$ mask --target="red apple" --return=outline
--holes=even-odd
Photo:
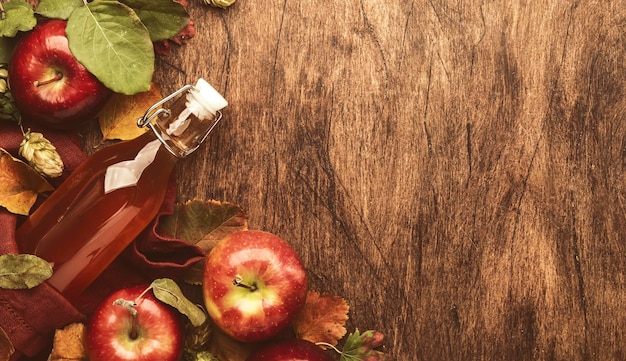
[[[254,351],[246,358],[246,361],[332,361],[333,359],[323,350],[312,342],[301,339],[293,338],[276,341],[265,345]]]
[[[184,343],[184,333],[179,313],[169,306],[157,299],[151,291],[144,293],[148,285],[124,288],[114,292],[98,306],[92,315],[87,325],[86,336],[86,347],[90,361],[150,360],[169,361],[179,360],[182,354]],[[137,304],[129,308],[120,304],[117,300],[125,300]]]
[[[60,129],[74,129],[84,122],[94,118],[104,105],[112,92],[105,86],[81,64],[76,59],[70,51],[65,31],[67,21],[57,20],[49,20],[38,25],[18,42],[9,61],[9,83],[17,106],[25,120],[31,120],[50,127]]]
[[[209,315],[222,330],[236,340],[247,342],[266,340],[275,336],[287,328],[304,304],[307,292],[307,279],[305,269],[299,256],[289,244],[274,234],[256,230],[246,230],[233,233],[221,241],[214,247],[206,258],[203,287],[204,300]]]

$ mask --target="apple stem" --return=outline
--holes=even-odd
[[[246,283],[244,283],[241,277],[242,276],[237,275],[233,281],[233,284],[238,287],[242,287],[247,289],[251,291],[252,292],[256,291],[259,288],[254,284],[250,285]]]
[[[125,308],[130,313],[132,317],[132,321],[131,330],[128,336],[132,339],[136,339],[138,337],[137,326],[136,327],[137,311],[135,306],[137,306],[137,302],[124,299],[120,298],[121,299],[117,299],[112,303],[115,305],[121,306]]]
[[[141,294],[138,295],[134,302],[135,302],[135,304],[139,303],[142,297],[143,298],[146,293],[152,289],[152,286],[148,286],[145,290],[143,290]]]
[[[34,81],[34,85],[37,87],[49,84],[57,81],[62,79],[63,77],[63,73],[59,72],[56,72],[54,77],[50,79],[42,81],[37,81],[39,80]]]

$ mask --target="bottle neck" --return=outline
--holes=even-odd
[[[160,109],[156,122],[147,124],[168,151],[178,158],[184,157],[196,150],[204,141],[209,134],[221,119],[221,112],[208,109],[203,103],[201,98],[193,89],[174,102],[167,108]]]
[[[138,138],[135,143],[137,152],[132,159],[126,159],[108,166],[104,175],[104,195],[116,190],[129,187],[133,187],[139,184],[143,174],[149,167],[154,167],[153,164],[157,164],[161,173],[169,173],[178,159],[165,149],[162,142],[152,132],[148,132]]]

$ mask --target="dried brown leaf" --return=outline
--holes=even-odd
[[[314,343],[322,342],[335,346],[338,342],[347,332],[345,325],[348,319],[349,306],[343,298],[331,295],[321,295],[317,292],[313,291],[309,291],[303,308],[293,323],[293,327],[296,337],[310,341]]]
[[[82,360],[86,361],[88,359],[86,350],[84,345],[85,331],[85,326],[81,323],[75,323],[69,325],[62,329],[55,330],[53,348],[49,360],[54,361],[60,361],[71,360],[78,361]]]
[[[9,211],[16,214],[28,215],[30,209],[37,199],[38,194],[50,191],[54,189],[46,180],[46,179],[31,167],[22,161],[15,158],[5,150],[0,148],[0,184],[3,184],[0,188],[0,206],[4,207]]]
[[[207,253],[222,239],[228,235],[234,232],[247,229],[247,220],[245,212],[238,206],[231,203],[212,200],[206,201],[195,199],[182,204],[177,204],[174,211],[171,215],[161,217],[159,220],[159,232],[161,232],[175,238],[185,240],[199,247]]]
[[[137,119],[144,115],[147,109],[162,99],[161,91],[158,84],[152,82],[150,91],[136,94],[135,95],[113,94],[106,106],[99,116],[99,124],[104,140],[126,140],[133,139],[144,133],[147,128],[141,128],[137,126]]]
[[[238,206],[231,203],[212,200],[207,201],[195,199],[182,204],[176,204],[173,214],[164,216],[159,219],[158,232],[167,236],[183,240],[194,244],[207,253],[222,239],[234,232],[247,229],[247,218],[245,212]],[[185,282],[190,284],[201,285],[203,279],[204,261],[200,261],[191,266],[183,278]]]

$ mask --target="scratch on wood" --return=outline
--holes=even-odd
[[[400,44],[400,49],[405,49],[405,43],[407,35],[409,32],[409,22],[412,17],[414,13],[414,3],[412,0],[410,8],[404,25],[402,37]],[[398,70],[400,70],[403,62],[404,53],[401,53],[400,58],[398,62]]]
[[[427,125],[426,121],[424,121],[423,124],[424,129],[426,137],[427,143],[427,148],[428,156],[431,157],[432,157],[432,144],[430,132]]]
[[[472,176],[472,156],[471,135],[471,125],[468,121],[468,123],[466,123],[466,145],[467,151],[468,171],[468,175],[466,184],[466,188],[469,184],[470,180]]]
[[[277,62],[278,54],[281,44],[281,40],[286,10],[286,0],[283,0],[282,14],[277,35],[272,67],[272,79],[270,84],[271,90],[271,94],[277,94],[275,90],[276,86]],[[270,119],[270,139],[273,144],[274,149],[278,149],[275,128],[275,118],[273,110],[275,107],[276,95],[270,97],[270,104],[269,109],[271,110]],[[274,176],[276,183],[280,182],[277,178],[279,173],[279,159],[275,155],[273,158],[273,166],[268,166],[266,170],[268,179]],[[268,218],[269,214],[264,214],[264,217]],[[262,221],[266,223],[266,218]],[[267,194],[263,197],[267,198]]]
[[[446,79],[450,80],[451,78],[449,71],[446,67],[446,65],[442,57],[440,52],[437,52],[442,68],[443,69],[446,76]]]
[[[568,42],[570,37],[570,31],[573,21],[575,11],[578,6],[578,1],[570,7],[570,12],[564,38],[560,61],[558,67],[556,76],[553,83],[554,84],[549,96],[548,110],[550,109],[553,103],[554,96],[555,96],[558,89],[557,85],[560,80],[560,74],[564,64],[568,46]]]
[[[368,33],[370,34],[378,51],[383,64],[385,84],[384,89],[384,93],[383,97],[386,99],[388,94],[389,82],[389,73],[388,66],[384,50],[376,33],[374,27],[367,16],[364,6],[363,2],[361,0],[361,12],[362,16],[367,28]]]
[[[224,72],[225,76],[224,87],[224,94],[226,95],[228,92],[230,81],[230,76],[231,70],[230,61],[232,50],[231,52],[233,41],[232,37],[232,33],[229,27],[225,17],[225,13],[220,13],[220,18],[225,29],[226,38],[227,50],[224,55]]]
[[[522,203],[528,186],[528,181],[531,174],[536,157],[539,151],[539,145],[541,142],[541,136],[535,144],[534,150],[525,174],[516,206],[515,217],[511,234],[510,250],[511,258],[509,268],[509,283],[512,283],[515,278],[515,263],[514,253],[518,228],[520,223]],[[512,284],[509,284],[508,293],[508,303],[513,304],[513,292],[514,288]],[[512,334],[507,336],[511,338]]]
[[[577,225],[576,209],[575,204],[575,198],[573,190],[570,190],[571,213],[572,233],[571,235],[572,239],[572,248],[574,265],[577,278],[578,286],[580,307],[582,308],[583,320],[585,329],[583,330],[585,334],[583,351],[585,355],[588,355],[587,331],[589,328],[587,313],[587,304],[585,294],[585,281],[582,273],[580,257],[578,233],[576,229]]]
[[[476,50],[478,46],[483,40],[486,34],[486,25],[484,12],[483,5],[484,7],[484,2],[480,4],[479,10],[481,22],[481,31],[482,29],[480,36],[476,42],[476,43],[472,45],[471,51],[470,70],[470,76],[473,76],[474,72],[474,65],[476,54]]]
[[[426,122],[429,110],[430,92],[432,80],[432,62],[433,64],[432,57],[429,65],[428,76],[426,91],[425,102],[423,117],[423,124],[427,142],[427,152],[429,157],[432,157],[432,142],[430,133]]]
[[[439,14],[436,9],[432,1],[433,0],[429,0],[429,3],[433,11],[434,12],[439,24],[441,28],[443,28],[443,24]]]

